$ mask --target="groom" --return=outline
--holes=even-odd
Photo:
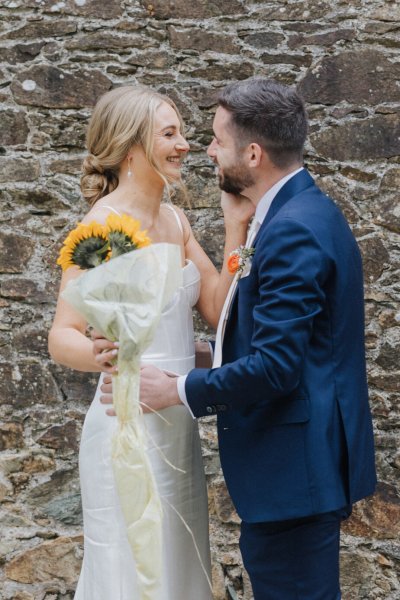
[[[219,446],[223,471],[233,502],[242,521],[240,546],[245,566],[250,576],[255,600],[339,600],[339,544],[340,522],[350,514],[352,503],[374,492],[375,474],[371,418],[368,403],[365,363],[362,266],[358,247],[340,210],[319,189],[301,163],[308,122],[302,100],[293,89],[265,79],[252,79],[228,85],[220,96],[213,126],[215,136],[207,152],[217,166],[220,188],[229,193],[248,197],[256,208],[244,269],[236,276],[218,327],[213,369],[194,369],[184,378],[172,378],[150,366],[142,368],[141,401],[157,410],[183,401],[196,418],[216,413],[218,417]]]

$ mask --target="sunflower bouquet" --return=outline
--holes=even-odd
[[[94,221],[87,224],[81,223],[66,237],[57,262],[64,271],[73,266],[77,266],[82,269],[89,269],[97,267],[104,262],[136,249],[147,246],[152,242],[145,231],[140,231],[140,222],[127,215],[108,214],[105,226]]]
[[[112,444],[113,471],[127,528],[128,537],[136,564],[142,600],[156,600],[160,593],[159,586],[162,570],[161,542],[162,520],[161,503],[146,450],[147,439],[139,397],[141,355],[151,342],[162,312],[171,301],[182,280],[180,248],[169,243],[151,244],[146,231],[141,231],[139,222],[125,215],[119,216],[110,214],[104,225],[94,222],[79,225],[66,238],[57,262],[65,270],[75,265],[85,271],[77,278],[70,280],[61,296],[85,317],[88,323],[113,342],[119,340],[118,373],[113,376],[113,401],[118,421]]]

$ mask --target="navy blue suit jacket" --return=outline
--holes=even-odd
[[[277,194],[254,242],[255,251],[249,275],[240,279],[230,312],[223,344],[223,365],[217,369],[194,369],[188,375],[185,386],[188,402],[196,417],[217,413],[221,463],[229,491],[240,517],[249,522],[285,520],[334,510],[372,493],[376,483],[372,427],[367,390],[364,343],[364,312],[362,266],[359,250],[348,225],[339,209],[315,184],[305,169],[290,179]]]

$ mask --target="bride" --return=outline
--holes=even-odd
[[[189,149],[184,133],[182,120],[175,105],[169,98],[143,86],[126,86],[112,90],[101,97],[92,114],[87,133],[88,154],[84,161],[80,189],[92,207],[82,221],[87,224],[93,220],[104,223],[109,213],[126,214],[138,219],[153,243],[164,242],[180,245],[182,260],[183,283],[170,307],[162,315],[154,340],[142,360],[178,374],[185,374],[194,367],[195,358],[192,313],[194,305],[209,323],[215,327],[232,278],[227,269],[229,252],[244,242],[250,213],[247,201],[224,194],[222,201],[225,219],[226,237],[223,268],[219,274],[194,237],[189,222],[182,211],[170,203],[162,203],[164,191],[173,183],[179,183],[182,163]],[[212,595],[208,581],[211,571],[208,532],[207,494],[197,424],[185,406],[174,406],[162,412],[169,426],[156,414],[144,415],[150,440],[148,454],[163,507],[163,568],[161,590],[154,600],[210,600]],[[111,440],[117,424],[115,417],[110,417],[101,401],[102,375],[84,423],[79,454],[79,462],[84,530],[84,560],[74,600],[139,600],[136,570],[113,477],[111,458]],[[49,336],[49,352],[56,362],[80,371],[99,372],[100,367],[93,354],[93,342],[86,336],[87,324],[84,319],[59,296],[55,317]],[[79,276],[80,270],[73,266],[62,275],[60,293],[71,278]],[[159,447],[166,457],[178,470],[171,468],[158,452]],[[109,359],[118,352],[117,348],[108,352]]]

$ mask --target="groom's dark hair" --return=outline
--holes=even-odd
[[[302,161],[304,143],[307,135],[308,123],[304,102],[295,89],[272,80],[261,78],[252,78],[230,84],[220,94],[218,100],[219,105],[231,113],[231,122],[233,126],[233,133],[238,148],[242,148],[253,142],[257,143],[267,152],[270,159],[277,167],[284,168],[296,162]]]

